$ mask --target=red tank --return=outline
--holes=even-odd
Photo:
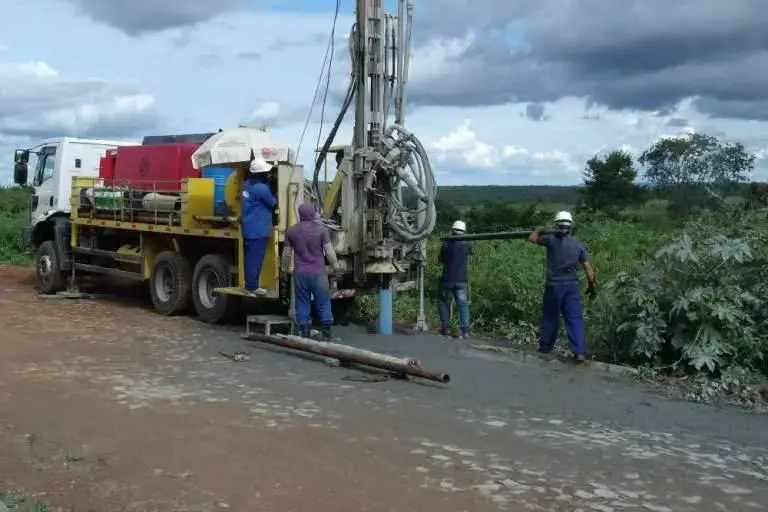
[[[135,189],[164,192],[179,192],[183,178],[200,177],[200,171],[192,167],[191,156],[200,145],[199,143],[177,143],[173,144],[145,145],[139,146],[122,146],[107,152],[100,162],[100,178],[104,179],[106,184],[113,186],[123,186],[127,185]]]
[[[108,149],[105,156],[100,158],[99,173],[99,178],[102,179],[111,184],[114,178],[115,165],[116,161],[117,149]]]

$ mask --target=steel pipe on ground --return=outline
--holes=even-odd
[[[269,336],[252,332],[247,339],[320,355],[337,360],[386,370],[394,373],[407,375],[443,383],[451,382],[448,374],[429,372],[421,367],[418,361],[385,355],[336,343],[316,341],[301,337],[289,335],[279,335]]]

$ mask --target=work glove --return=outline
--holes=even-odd
[[[587,294],[590,299],[592,299],[596,298],[597,294],[596,285],[595,283],[589,283],[588,286],[587,290]]]
[[[336,277],[340,277],[342,276],[344,272],[344,268],[341,262],[337,262],[333,267],[333,275]]]

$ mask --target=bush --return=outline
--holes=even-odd
[[[22,246],[21,235],[22,227],[28,223],[27,215],[30,193],[25,189],[18,187],[10,187],[6,188],[0,187],[0,263],[7,264],[17,264],[30,262],[31,257],[26,249]]]
[[[725,369],[736,368],[768,372],[765,359],[768,354],[768,325],[765,320],[768,309],[768,286],[764,283],[768,273],[768,241],[762,233],[751,226],[745,226],[740,237],[729,236],[716,228],[699,222],[689,226],[679,238],[658,250],[651,261],[632,271],[621,272],[609,284],[600,302],[597,314],[602,320],[593,333],[594,348],[605,357],[618,361],[649,362],[656,366],[669,365],[673,368],[689,368],[719,376]]]

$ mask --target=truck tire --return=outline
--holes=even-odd
[[[227,321],[232,318],[237,310],[237,297],[229,294],[214,294],[213,289],[221,287],[230,287],[232,282],[232,274],[230,270],[230,263],[224,256],[214,254],[202,257],[195,266],[192,282],[192,296],[195,309],[198,316],[203,322],[213,324]]]
[[[181,314],[187,311],[191,297],[191,271],[188,259],[177,252],[171,251],[163,251],[154,258],[150,279],[150,293],[155,310],[162,315],[169,316]]]
[[[39,247],[36,254],[36,272],[39,291],[44,294],[55,294],[66,289],[66,274],[61,271],[57,248],[54,241],[49,240],[42,243]]]

